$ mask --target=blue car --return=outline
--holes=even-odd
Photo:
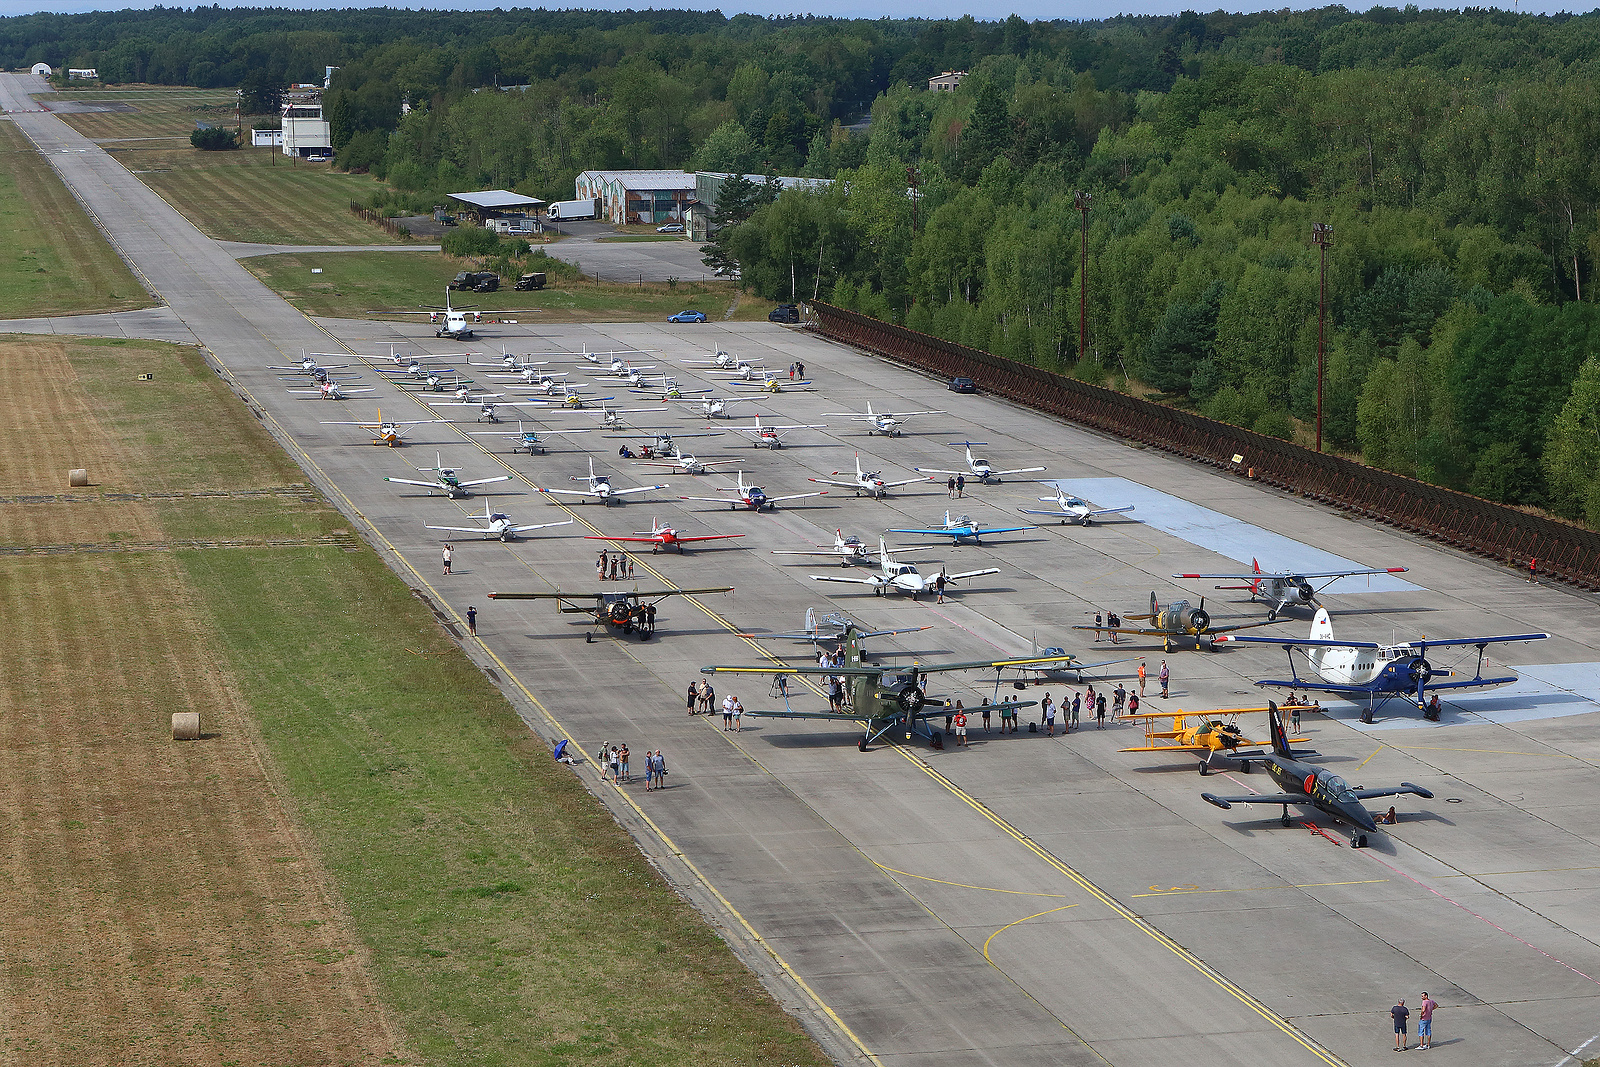
[[[704,323],[708,321],[707,317],[703,312],[695,310],[686,310],[668,317],[668,321],[675,323]]]

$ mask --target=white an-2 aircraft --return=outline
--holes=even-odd
[[[1096,508],[1076,496],[1069,496],[1059,488],[1055,497],[1045,497],[1037,498],[1042,502],[1054,502],[1057,506],[1057,510],[1026,509],[1018,508],[1019,512],[1026,514],[1047,516],[1057,518],[1061,524],[1074,523],[1087,527],[1092,524],[1093,520],[1101,516],[1131,512],[1135,510],[1135,505],[1130,505],[1113,508]]]
[[[1269,606],[1268,618],[1275,618],[1288,607],[1301,605],[1321,607],[1317,600],[1318,594],[1341,578],[1401,573],[1408,571],[1405,567],[1316,572],[1261,572],[1258,560],[1252,559],[1252,573],[1245,574],[1225,573],[1196,573],[1174,574],[1174,578],[1197,579],[1229,579],[1247,582],[1243,585],[1223,585],[1215,588],[1230,590],[1248,590],[1252,601],[1259,600]],[[1319,586],[1312,586],[1313,579],[1328,579]]]
[[[904,431],[903,421],[916,416],[948,413],[942,410],[926,410],[899,412],[874,411],[871,402],[867,402],[865,413],[851,412],[822,412],[821,417],[838,417],[866,423],[868,437],[875,433],[898,438]]]
[[[812,482],[853,489],[856,496],[866,493],[876,499],[882,500],[890,489],[927,481],[925,477],[891,481],[883,480],[882,471],[867,472],[861,468],[858,451],[855,455],[855,470],[853,479],[845,480],[834,478],[809,478]],[[833,471],[834,475],[850,473],[843,471]]]
[[[518,524],[512,522],[507,514],[492,512],[486,500],[485,507],[485,520],[487,527],[470,527],[442,526],[425,524],[425,529],[462,533],[473,533],[480,534],[484,540],[497,539],[503,542],[509,542],[535,530],[573,524],[575,520],[571,519],[553,522],[534,524]]]
[[[538,492],[555,495],[577,496],[590,500],[597,500],[608,507],[613,500],[624,496],[667,488],[667,484],[660,484],[619,489],[612,486],[608,475],[597,475],[594,470],[593,458],[589,457],[589,474],[587,478],[576,476],[569,478],[574,482],[587,482],[587,487],[583,489],[536,488]]]
[[[893,559],[884,541],[880,538],[880,550],[879,554],[880,574],[867,577],[856,577],[837,575],[810,575],[813,580],[871,586],[875,595],[886,595],[890,592],[909,593],[914,601],[922,594],[935,592],[940,578],[946,583],[1000,572],[998,568],[988,568],[951,574],[942,569],[937,576],[923,576],[913,564],[897,562]]]
[[[962,476],[974,478],[985,484],[1000,484],[1002,476],[1045,471],[1045,467],[1034,467],[1005,470],[995,470],[989,460],[974,456],[971,442],[951,442],[952,445],[960,444],[964,446],[967,469],[962,471],[925,468],[912,468],[920,473],[931,475]]]
[[[483,485],[510,480],[510,475],[467,481],[461,480],[455,468],[447,468],[442,465],[442,458],[436,452],[436,466],[432,468],[414,468],[420,472],[431,472],[436,474],[435,480],[430,482],[410,479],[387,477],[387,481],[424,487],[430,490],[439,490],[452,499],[458,499],[470,496],[472,489]]]

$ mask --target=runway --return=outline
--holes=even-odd
[[[958,396],[924,377],[779,325],[489,325],[478,352],[640,348],[693,384],[682,363],[719,347],[781,371],[802,358],[815,387],[740,406],[828,430],[795,432],[778,452],[755,449],[733,436],[693,441],[701,459],[723,454],[774,495],[821,489],[807,480],[861,463],[891,479],[960,459],[948,442],[979,439],[998,466],[1047,465],[1042,477],[1114,492],[1113,478],[1194,508],[1182,522],[1114,521],[1088,528],[1048,525],[982,546],[908,546],[906,557],[1002,571],[965,584],[944,604],[877,597],[809,579],[838,565],[771,553],[831,543],[836,527],[872,543],[889,526],[926,525],[948,508],[1007,526],[1044,491],[1032,481],[973,487],[957,502],[931,481],[875,502],[843,491],[764,515],[680,500],[731,480],[662,474],[626,461],[600,432],[570,438],[531,458],[465,427],[417,426],[406,449],[370,448],[359,430],[320,422],[373,416],[378,402],[295,402],[267,366],[305,350],[379,355],[393,339],[436,353],[462,350],[421,324],[308,319],[276,297],[111,158],[46,113],[14,115],[182,324],[206,345],[313,478],[401,574],[453,620],[476,606],[482,643],[467,645],[547,739],[569,737],[586,753],[608,740],[667,752],[671,789],[603,786],[590,766],[578,771],[670,876],[843,1062],[922,1065],[1374,1063],[1389,1053],[1388,1005],[1434,994],[1438,1055],[1472,1063],[1554,1065],[1600,1030],[1600,836],[1596,829],[1600,639],[1594,600],[1255,484],[1105,438],[984,396]],[[845,611],[870,626],[930,625],[929,630],[871,644],[927,663],[1026,653],[1034,639],[1097,659],[1135,650],[1173,670],[1173,696],[1146,705],[1193,710],[1258,701],[1253,680],[1283,669],[1271,646],[1163,655],[1158,644],[1096,646],[1081,625],[1096,613],[1206,593],[1213,619],[1264,617],[1265,609],[1167,576],[1182,570],[1233,570],[1232,537],[1243,528],[1265,548],[1328,553],[1368,566],[1406,565],[1412,590],[1354,588],[1335,597],[1337,631],[1376,639],[1550,630],[1552,640],[1504,650],[1507,661],[1534,665],[1513,688],[1451,702],[1446,722],[1424,728],[1402,708],[1363,731],[1334,714],[1305,722],[1323,761],[1354,783],[1418,782],[1439,798],[1399,804],[1404,819],[1360,851],[1320,816],[1280,829],[1276,809],[1218,811],[1199,800],[1200,789],[1270,790],[1260,773],[1202,783],[1190,758],[1119,753],[1144,737],[1130,725],[1058,736],[981,734],[968,749],[884,745],[860,754],[852,727],[750,719],[738,735],[684,711],[682,691],[705,663],[759,663],[763,646],[734,632],[798,627],[807,607]],[[648,642],[596,639],[541,602],[488,602],[488,590],[592,589],[597,542],[546,530],[521,543],[459,542],[452,576],[439,575],[439,540],[423,523],[467,524],[483,500],[447,501],[383,481],[433,463],[436,451],[466,479],[512,473],[491,501],[518,521],[579,517],[572,530],[622,535],[661,517],[686,533],[747,533],[728,547],[636,559],[640,581],[735,586],[735,593],[664,604],[660,634]],[[671,488],[616,508],[554,505],[535,490],[586,472],[588,455],[621,486],[664,480]],[[950,412],[912,420],[906,438],[873,437],[821,414],[867,403]],[[992,674],[935,680],[931,691],[970,702],[993,690]],[[383,415],[418,420],[436,412],[384,384]],[[733,685],[748,708],[776,706],[760,677]],[[595,426],[589,416],[538,412],[540,426]],[[645,425],[706,426],[665,409]],[[1472,712],[1468,700],[1504,700],[1499,718]],[[0,78],[0,97],[16,101],[22,76]],[[808,645],[773,646],[805,663]]]

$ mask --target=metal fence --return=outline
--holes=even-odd
[[[1366,466],[1098,386],[821,303],[811,303],[811,327],[828,337],[944,377],[969,376],[985,391],[1117,437],[1141,443],[1292,492],[1457,547],[1590,590],[1600,589],[1600,533]]]

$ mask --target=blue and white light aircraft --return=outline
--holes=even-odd
[[[1086,527],[1092,524],[1094,519],[1107,515],[1126,513],[1135,510],[1134,504],[1113,508],[1095,508],[1087,502],[1075,496],[1069,496],[1059,488],[1055,497],[1042,497],[1037,499],[1043,502],[1056,504],[1056,510],[1029,509],[1021,508],[1017,509],[1023,514],[1047,516],[1058,519],[1060,524],[1075,523]]]
[[[518,420],[518,431],[501,430],[485,431],[469,431],[470,436],[485,436],[511,438],[515,442],[511,450],[513,454],[525,449],[530,456],[536,454],[544,455],[546,451],[546,443],[540,436],[541,431]],[[590,429],[546,429],[542,431],[545,435],[562,435],[588,433]]]
[[[946,510],[943,526],[923,528],[892,528],[888,532],[919,534],[930,536],[951,536],[954,544],[961,544],[965,539],[975,544],[982,545],[982,536],[1039,529],[1037,526],[999,527],[986,527],[967,515],[963,514],[952,518],[951,512]]]
[[[962,471],[925,468],[912,468],[920,473],[932,475],[963,476],[976,479],[985,484],[999,484],[1003,476],[1025,473],[1045,472],[1045,466],[1003,470],[996,470],[989,460],[974,455],[972,451],[974,442],[950,442],[952,446],[959,444],[964,447],[967,469]],[[975,443],[983,446],[984,441]]]

